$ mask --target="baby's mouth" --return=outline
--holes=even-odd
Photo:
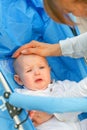
[[[40,79],[36,79],[35,82],[41,82],[43,80],[39,78]]]

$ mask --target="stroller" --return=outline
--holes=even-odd
[[[4,126],[3,130],[13,130],[17,129],[22,130],[33,130],[35,129],[31,121],[27,115],[25,108],[26,108],[26,104],[25,104],[21,107],[25,109],[18,108],[15,107],[10,105],[8,101],[10,96],[14,90],[14,88],[19,87],[14,81],[12,77],[13,77],[13,70],[12,65],[13,59],[11,59],[11,57],[13,53],[17,48],[26,43],[27,43],[32,40],[35,40],[47,42],[52,44],[57,43],[58,43],[58,41],[66,39],[68,37],[72,37],[79,34],[79,31],[76,25],[74,28],[74,33],[72,30],[69,26],[61,24],[56,23],[51,19],[49,17],[44,10],[42,0],[7,0],[1,0],[0,3],[0,18],[1,16],[0,25],[0,129],[2,130],[3,125]],[[83,58],[77,59],[75,59],[67,57],[48,57],[47,59],[51,68],[51,77],[56,80],[62,80],[66,79],[78,81],[87,76],[87,67],[85,62]],[[62,108],[60,112],[64,112],[64,108],[63,110]],[[50,100],[48,99],[47,98],[46,103]],[[82,99],[80,99],[80,100],[82,104]],[[16,98],[15,101],[16,102]]]

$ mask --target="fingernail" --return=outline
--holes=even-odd
[[[22,51],[20,52],[22,53],[26,53],[28,51],[24,50]]]
[[[17,58],[18,56],[18,54],[14,54],[13,53],[12,58]]]

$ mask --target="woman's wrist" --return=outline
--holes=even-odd
[[[61,48],[60,44],[56,43],[57,44],[53,44],[52,50],[53,50],[52,54],[53,52],[53,56],[61,56],[62,54]]]

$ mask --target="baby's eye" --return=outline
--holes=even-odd
[[[41,66],[38,68],[43,69],[45,68],[45,66]]]
[[[27,69],[27,72],[31,72],[32,70],[33,69],[29,69],[28,71]]]

